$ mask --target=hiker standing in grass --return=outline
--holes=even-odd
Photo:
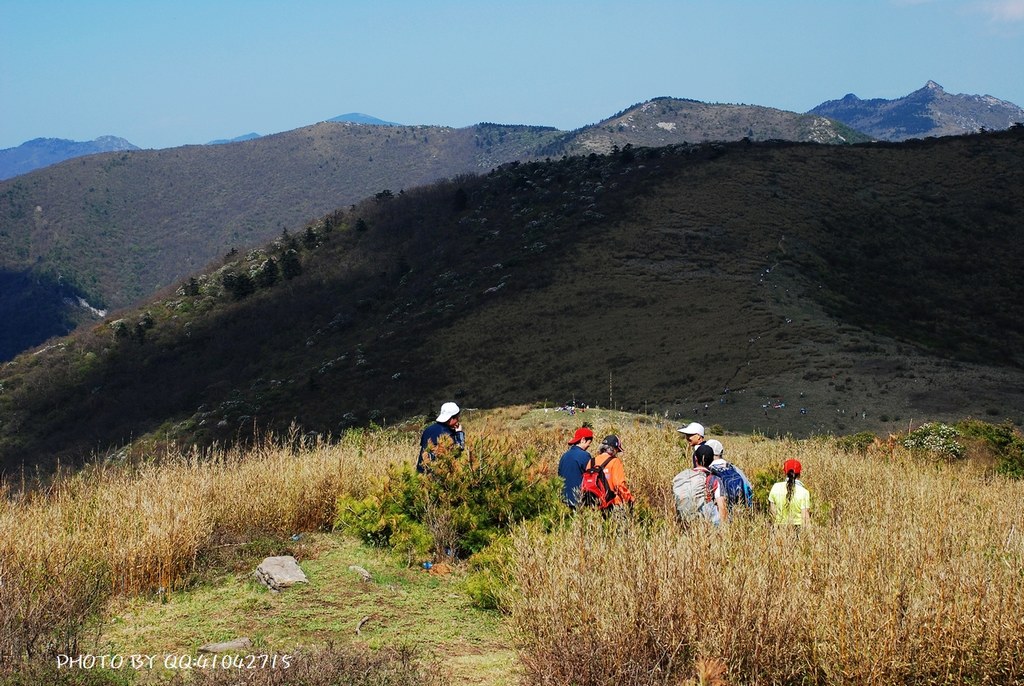
[[[694,453],[694,466],[681,472],[674,477],[672,486],[678,520],[684,523],[698,521],[705,521],[717,526],[728,519],[728,510],[724,486],[721,478],[712,473],[709,468],[714,460],[713,450],[710,446],[702,445]]]
[[[621,509],[628,506],[632,510],[634,498],[626,483],[624,468],[620,455],[624,452],[621,442],[616,435],[609,435],[602,440],[597,455],[591,458],[585,471],[597,469],[602,473],[604,481],[607,485],[607,497],[602,496],[602,502],[588,503],[588,493],[582,492],[580,502],[586,504],[592,504],[598,507],[606,514],[614,509]]]
[[[572,509],[576,509],[584,471],[591,459],[588,449],[593,441],[593,431],[585,425],[576,431],[572,439],[567,443],[570,447],[560,458],[558,469],[558,474],[564,480],[563,493],[563,500]]]
[[[686,426],[678,429],[677,431],[683,434],[687,443],[693,449],[692,462],[694,467],[705,462],[710,465],[714,458],[712,447],[707,446],[704,435],[705,430],[702,424],[695,422],[691,422]]]
[[[752,507],[753,503],[753,491],[749,480],[743,471],[736,465],[724,460],[724,447],[721,442],[715,439],[710,439],[705,442],[706,446],[712,449],[714,457],[708,468],[715,475],[721,479],[728,509],[731,514],[737,505]]]
[[[809,492],[798,479],[801,473],[801,463],[794,459],[787,459],[784,464],[783,469],[787,480],[775,483],[771,489],[768,497],[769,509],[775,523],[779,525],[801,527],[810,525],[810,512],[811,502]]]
[[[425,473],[428,469],[429,462],[434,459],[433,448],[446,442],[461,448],[465,448],[465,434],[460,422],[460,408],[455,402],[444,402],[442,406],[436,420],[422,432],[416,467],[417,473]]]

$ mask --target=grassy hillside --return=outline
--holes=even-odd
[[[60,280],[99,309],[123,308],[201,269],[230,251],[258,246],[290,228],[384,190],[399,190],[466,173],[486,171],[501,163],[533,155],[537,146],[559,135],[550,128],[483,125],[468,128],[363,126],[328,122],[237,144],[112,153],[81,158],[0,183],[0,266],[26,280]],[[60,318],[70,315],[60,299],[43,299],[40,307],[26,309],[30,316],[55,310],[55,314],[24,323],[19,339],[30,337],[30,346],[65,331]],[[29,346],[0,348],[0,357],[8,358]],[[13,309],[0,311],[6,319],[17,312]]]
[[[17,274],[21,280],[59,280],[97,308],[106,309],[127,307],[220,258],[232,248],[243,250],[264,244],[281,232],[387,189],[394,192],[467,173],[482,173],[506,162],[593,152],[610,152],[614,146],[658,145],[700,141],[775,138],[837,142],[856,140],[849,134],[838,136],[834,124],[823,118],[747,106],[711,105],[666,99],[634,106],[614,119],[570,133],[548,127],[481,124],[460,129],[431,126],[374,126],[329,122],[228,145],[118,152],[81,158],[0,183],[0,268]],[[0,359],[5,359],[52,336],[65,333],[69,307],[59,298],[42,298],[41,305],[22,312],[18,336],[6,347],[0,347]],[[44,295],[28,289],[13,296],[19,302]],[[20,313],[13,309],[0,309],[2,320]]]
[[[286,227],[292,227],[385,189],[398,190],[471,171],[480,171],[529,153],[531,136],[544,142],[554,130],[524,127],[474,127],[463,129],[432,127],[375,127],[326,122],[314,126],[236,144],[113,153],[74,160],[0,185],[0,260],[7,265],[30,265],[40,262],[90,291],[102,305],[122,307],[199,269],[234,247],[240,249],[262,244]]]
[[[449,479],[448,499],[431,490],[431,480],[411,475],[419,426],[352,431],[333,444],[291,438],[225,454],[149,453],[140,464],[97,466],[63,478],[30,495],[8,489],[0,501],[0,543],[5,575],[0,592],[0,684],[180,684],[186,675],[165,665],[165,657],[195,659],[199,645],[247,636],[255,643],[241,654],[292,656],[290,669],[191,669],[192,684],[287,685],[451,683],[532,684],[649,684],[653,673],[666,683],[688,684],[717,671],[729,684],[799,683],[1024,683],[1023,509],[1024,484],[992,473],[993,444],[959,435],[964,457],[904,448],[901,439],[860,444],[828,439],[770,441],[761,436],[715,435],[755,484],[756,509],[736,512],[722,528],[679,528],[673,517],[671,478],[690,462],[672,421],[603,410],[575,416],[518,407],[463,414],[471,449],[430,478]],[[523,487],[534,496],[558,487],[552,476],[566,440],[584,417],[599,435],[620,435],[626,478],[638,500],[632,517],[571,516],[557,502],[526,522],[516,516]],[[764,496],[787,458],[799,459],[812,500],[812,526],[798,534],[774,528],[764,512]],[[310,581],[274,595],[252,580],[251,572],[266,555],[295,555]],[[155,665],[137,670],[53,669],[56,654],[155,655]],[[505,524],[487,529],[488,544],[470,556],[464,508],[490,502]],[[486,493],[464,487],[489,474],[502,486]],[[716,603],[685,602],[683,588]],[[455,527],[454,557],[444,552]],[[429,574],[420,567],[423,560],[437,563]],[[368,570],[368,582],[350,564]]]
[[[37,355],[25,355],[0,369],[0,455],[6,468],[72,459],[146,437],[183,442],[230,441],[269,427],[336,434],[349,426],[431,413],[444,398],[475,408],[525,402],[578,402],[718,423],[728,428],[797,435],[895,429],[909,422],[969,415],[1022,422],[1024,329],[1019,273],[1024,182],[1021,130],[915,143],[848,146],[740,143],[641,149],[501,167],[488,174],[375,197],[283,235],[264,249],[233,255],[222,265],[107,323],[82,331]]]

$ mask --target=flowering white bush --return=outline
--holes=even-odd
[[[942,457],[955,458],[962,458],[965,454],[965,449],[956,439],[960,436],[960,432],[955,428],[944,423],[932,422],[923,425],[906,436],[903,441],[903,446],[908,449],[926,451]]]

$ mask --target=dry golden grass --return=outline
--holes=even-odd
[[[573,424],[592,419],[596,434],[617,433],[624,440],[626,477],[648,516],[634,521],[578,516],[550,534],[526,527],[516,535],[517,600],[508,621],[529,684],[711,684],[1024,683],[1024,484],[991,476],[982,467],[925,462],[895,449],[850,456],[827,441],[769,441],[753,437],[724,437],[726,455],[752,475],[777,468],[787,456],[801,460],[814,503],[815,525],[800,534],[774,528],[761,513],[742,514],[720,529],[680,529],[672,520],[671,478],[688,460],[672,427],[641,420],[598,415],[531,422],[525,407],[468,417],[469,437],[487,435],[513,451],[533,446],[552,472]],[[101,609],[104,594],[131,594],[181,587],[204,551],[224,540],[329,527],[338,495],[365,496],[392,464],[414,460],[416,433],[374,430],[295,449],[273,445],[204,460],[195,454],[171,456],[138,467],[91,468],[30,496],[4,492],[0,514],[0,654],[52,651],[56,640],[45,627],[58,627],[65,643],[73,643],[82,618]]]
[[[268,442],[258,449],[205,458],[195,453],[166,456],[157,461],[130,467],[96,466],[56,481],[45,490],[14,495],[6,485],[0,508],[0,658],[72,650],[84,623],[101,610],[111,594],[135,594],[182,587],[201,553],[226,540],[321,529],[332,525],[335,502],[340,493],[362,494],[393,463],[415,453],[413,437],[401,434],[351,433],[335,444],[317,443],[295,450]]]
[[[519,597],[511,620],[530,683],[627,684],[676,683],[697,659],[721,659],[728,667],[727,683],[903,684],[1024,683],[1024,510],[1020,506],[1024,484],[986,476],[980,469],[918,462],[902,454],[850,456],[823,442],[756,442],[726,438],[727,454],[750,474],[774,466],[792,454],[804,464],[804,478],[819,514],[814,527],[799,534],[774,528],[760,515],[738,517],[719,530],[701,527],[684,531],[667,519],[645,526],[624,522],[608,524],[583,516],[550,537],[524,531],[517,542]],[[637,435],[627,475],[644,475],[634,490],[649,498],[652,483],[659,499],[679,461],[666,456],[661,435]]]

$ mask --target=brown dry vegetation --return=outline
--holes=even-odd
[[[673,521],[668,483],[685,462],[672,425],[616,413],[588,412],[597,433],[617,432],[623,439],[628,480],[647,514],[632,522],[578,517],[546,533],[529,526],[517,531],[513,572],[517,599],[507,620],[528,684],[676,684],[692,677],[698,661],[710,682],[717,664],[725,664],[725,682],[743,684],[1024,683],[1024,512],[1020,507],[1024,483],[1006,480],[971,462],[952,464],[909,454],[895,444],[880,443],[862,455],[843,452],[828,440],[778,441],[725,435],[727,455],[756,479],[775,474],[784,457],[800,458],[814,502],[815,526],[799,535],[773,528],[760,512],[738,517],[719,530],[680,530]],[[24,494],[8,489],[0,507],[0,656],[41,656],[83,647],[85,622],[105,612],[107,598],[187,586],[218,542],[330,527],[339,495],[364,496],[391,464],[413,460],[415,431],[350,432],[337,444],[292,442],[212,459],[172,454],[136,467],[99,467],[61,478],[46,491]],[[550,466],[558,459],[568,432],[582,417],[516,408],[467,418],[468,430],[511,446],[534,447]]]
[[[718,658],[729,666],[729,683],[898,684],[1021,683],[1024,679],[1024,513],[1019,506],[1023,484],[988,477],[979,469],[925,462],[898,451],[891,458],[880,452],[854,457],[823,441],[749,443],[725,439],[733,459],[751,473],[774,468],[788,455],[801,460],[816,509],[815,527],[798,535],[769,526],[762,516],[738,517],[720,530],[698,529],[685,532],[665,521],[651,527],[613,526],[582,518],[552,537],[520,536],[517,547],[519,598],[512,620],[530,683],[672,683],[675,674],[698,658]],[[628,473],[656,471],[654,495],[646,484],[636,489],[650,499],[661,493],[677,464],[656,448],[633,450]]]

